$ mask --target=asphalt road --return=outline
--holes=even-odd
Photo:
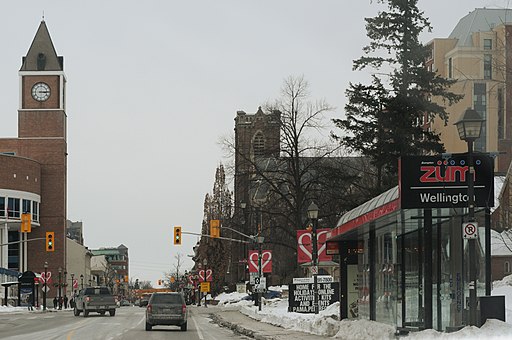
[[[144,331],[144,308],[131,306],[118,308],[114,317],[108,315],[102,316],[93,312],[86,319],[82,315],[75,317],[71,310],[41,313],[0,314],[0,338],[16,340],[27,339],[40,339],[51,340],[55,339],[76,340],[96,340],[121,339],[125,340],[146,339],[218,340],[243,339],[249,338],[235,334],[229,329],[223,328],[212,322],[208,311],[199,307],[189,306],[188,331],[182,332],[179,327],[171,326],[155,326],[152,331]]]

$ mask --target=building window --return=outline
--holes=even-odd
[[[484,79],[492,79],[492,56],[489,54],[485,54],[484,57]]]
[[[254,156],[263,156],[265,152],[265,142],[263,134],[260,132],[258,132],[255,136],[253,142],[253,148]]]
[[[22,202],[22,213],[30,213],[31,211],[31,201],[29,200],[23,199]]]
[[[448,78],[453,78],[452,67],[453,67],[452,62],[452,58],[449,58],[448,61]]]
[[[475,151],[479,151],[483,152],[486,151],[486,118],[487,114],[486,95],[486,83],[475,83],[473,91],[473,107],[480,115],[484,122],[482,126],[482,129],[480,138],[476,139],[474,143],[474,147]]]
[[[38,215],[39,207],[39,203],[35,201],[33,201],[32,204],[32,217],[34,221],[39,221],[39,213]]]
[[[5,197],[0,197],[0,217],[5,217]]]
[[[509,274],[511,271],[510,263],[507,261],[505,261],[504,264],[504,272],[505,274]]]
[[[491,50],[492,48],[492,39],[485,39],[483,40],[484,46],[484,50]]]
[[[8,198],[8,218],[20,218],[20,199],[16,198]]]
[[[497,125],[498,123],[498,139],[503,139],[504,137],[504,102],[503,89],[499,88],[497,92],[497,100],[498,108],[497,112],[498,120]]]

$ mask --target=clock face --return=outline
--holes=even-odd
[[[32,88],[32,92],[31,93],[33,98],[38,101],[46,101],[50,96],[50,88],[47,84],[43,82],[40,82],[35,84]]]

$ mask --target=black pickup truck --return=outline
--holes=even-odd
[[[112,295],[109,288],[97,286],[98,287],[88,287],[81,290],[75,298],[74,315],[78,317],[82,311],[85,318],[91,312],[96,312],[103,315],[108,311],[111,317],[115,315],[117,304],[116,298]]]

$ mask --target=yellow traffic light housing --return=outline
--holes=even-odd
[[[21,232],[25,232],[27,233],[31,232],[31,214],[29,213],[22,213],[21,218]]]
[[[49,252],[53,252],[54,250],[54,232],[46,232],[46,251]]]
[[[174,229],[174,245],[181,245],[182,239],[182,237],[181,226],[175,226]]]
[[[220,220],[210,220],[210,237],[215,238],[219,238],[220,236]]]

